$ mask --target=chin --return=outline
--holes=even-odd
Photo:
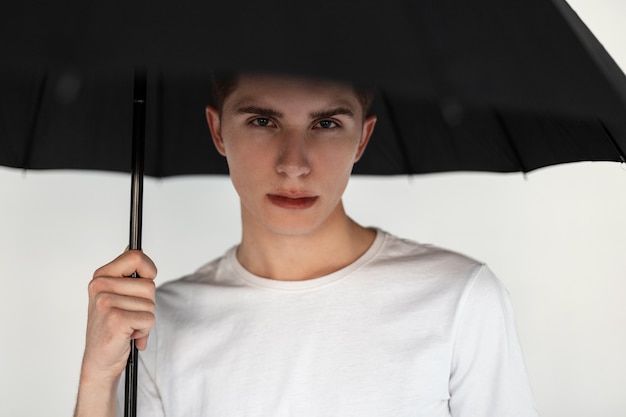
[[[318,205],[305,210],[295,210],[291,211],[277,208],[271,205],[265,206],[260,210],[256,210],[256,215],[253,215],[254,211],[247,211],[247,218],[251,221],[249,224],[255,223],[267,232],[276,236],[295,237],[302,237],[315,235],[318,232],[327,227],[341,217],[337,215],[342,212],[336,209],[341,207],[338,203],[334,209],[329,210],[328,206]]]
[[[282,224],[280,225],[267,225],[267,229],[272,233],[278,235],[288,237],[302,237],[309,236],[317,231],[316,230],[320,229],[314,225],[305,225],[301,224],[295,225],[290,225]]]
[[[272,233],[277,235],[293,237],[304,236],[308,236],[315,233],[317,231],[323,226],[324,222],[319,219],[303,218],[304,216],[294,216],[284,215],[274,221],[269,221],[263,222],[266,229]]]

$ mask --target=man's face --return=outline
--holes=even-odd
[[[352,87],[347,85],[294,78],[248,75],[239,77],[236,87],[223,103],[220,115],[214,108],[207,108],[207,117],[215,144],[219,152],[227,158],[231,178],[241,200],[244,227],[262,227],[275,233],[293,235],[310,233],[321,227],[328,226],[344,214],[340,202],[354,164],[360,157],[373,130],[376,119],[372,116],[364,118],[362,107]]]

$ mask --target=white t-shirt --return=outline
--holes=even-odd
[[[235,248],[190,276],[166,284],[157,291],[157,323],[150,337],[148,349],[140,354],[138,416],[241,417],[370,417],[486,417],[537,416],[517,336],[512,309],[505,289],[487,267],[456,253],[400,239],[379,230],[371,248],[351,265],[327,276],[304,281],[276,281],[252,275],[237,261]]]

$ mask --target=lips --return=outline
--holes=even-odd
[[[268,197],[271,203],[281,208],[295,210],[302,210],[307,209],[313,206],[316,202],[318,198],[317,196],[296,196],[276,194],[268,194]]]

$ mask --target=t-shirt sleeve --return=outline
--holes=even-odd
[[[450,393],[449,403],[451,415],[455,417],[534,417],[538,416],[528,379],[517,333],[514,315],[509,296],[502,284],[487,267],[482,266],[468,283],[457,311],[454,347],[449,385]]]

